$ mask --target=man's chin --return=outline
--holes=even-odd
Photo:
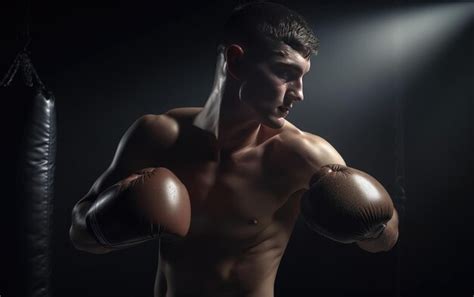
[[[283,127],[286,121],[285,118],[271,115],[271,116],[268,117],[261,121],[261,124],[267,127],[274,129],[279,129]]]

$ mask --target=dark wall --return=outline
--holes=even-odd
[[[322,136],[335,146],[349,165],[370,173],[391,190],[396,176],[395,148],[397,127],[403,128],[407,202],[398,205],[402,222],[400,240],[395,249],[387,253],[370,254],[355,247],[335,243],[310,232],[299,219],[281,264],[276,283],[276,296],[428,296],[441,292],[453,296],[469,296],[473,294],[472,217],[472,200],[467,188],[472,184],[473,49],[473,22],[462,22],[450,31],[443,30],[442,19],[433,26],[438,42],[421,38],[433,33],[422,31],[412,38],[424,41],[419,44],[408,38],[410,31],[419,29],[416,23],[402,26],[398,32],[382,31],[383,16],[393,17],[398,12],[416,8],[399,2],[369,3],[359,6],[342,2],[282,1],[306,17],[321,40],[320,54],[312,59],[312,69],[305,80],[305,100],[295,107],[288,119],[304,130]],[[41,1],[32,3],[31,48],[33,62],[41,78],[57,98],[58,140],[53,240],[53,296],[151,296],[157,262],[158,242],[150,242],[131,249],[103,255],[88,254],[74,249],[68,238],[71,209],[110,163],[121,136],[134,120],[146,113],[159,114],[173,107],[203,105],[212,86],[215,61],[215,40],[218,30],[233,6],[233,2],[171,2],[161,5],[150,1],[70,2]],[[2,40],[0,52],[0,73],[5,73],[20,44],[16,33],[22,30],[23,4],[2,7]],[[398,101],[403,103],[404,118],[400,127],[396,120]],[[419,2],[420,8],[433,6],[432,17],[441,3]],[[461,13],[453,18],[466,17]],[[472,11],[472,5],[464,8]]]
[[[473,250],[472,209],[473,203],[470,188],[473,182],[473,115],[474,106],[473,77],[474,28],[472,20],[470,26],[465,27],[462,34],[453,39],[450,45],[435,62],[425,68],[406,90],[404,97],[407,102],[406,109],[406,118],[407,186],[409,198],[405,225],[404,254],[407,265],[405,269],[406,288],[415,288],[425,294],[448,293],[458,296],[472,294],[474,281]]]

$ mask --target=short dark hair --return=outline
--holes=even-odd
[[[268,41],[281,41],[288,45],[300,53],[303,57],[308,58],[313,54],[317,54],[319,47],[319,40],[315,35],[309,25],[301,15],[280,4],[269,2],[260,1],[247,3],[236,7],[228,19],[223,28],[219,42],[219,47],[222,48],[233,43],[239,43],[250,48],[257,46],[264,46],[268,45]]]

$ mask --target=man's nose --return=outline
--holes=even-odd
[[[303,86],[303,82],[301,77],[300,79],[293,82],[289,94],[291,99],[295,101],[303,101],[304,99]]]

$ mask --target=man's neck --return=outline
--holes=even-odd
[[[247,147],[256,145],[258,141],[258,136],[261,128],[261,124],[257,120],[253,111],[238,99],[239,87],[238,82],[231,80],[229,82],[225,75],[216,77],[213,89],[204,107],[194,120],[193,125],[211,133],[215,138],[216,149],[221,152],[231,153]],[[225,69],[225,64],[220,66]]]
[[[216,142],[216,148],[218,151],[233,152],[246,147],[255,145],[258,139],[258,135],[262,125],[257,121],[253,111],[240,101],[239,97],[239,82],[238,82],[227,76],[226,63],[222,52],[217,58],[216,72],[213,89],[202,111],[198,114],[194,120],[193,125],[206,131],[214,135]]]
[[[218,92],[214,90],[205,105],[203,109],[196,117],[193,124],[198,127],[214,135],[216,142],[216,146],[218,150],[231,153],[243,148],[256,145],[261,125],[253,116],[253,112],[238,99],[236,95],[236,91],[232,89],[234,87],[227,87]]]

